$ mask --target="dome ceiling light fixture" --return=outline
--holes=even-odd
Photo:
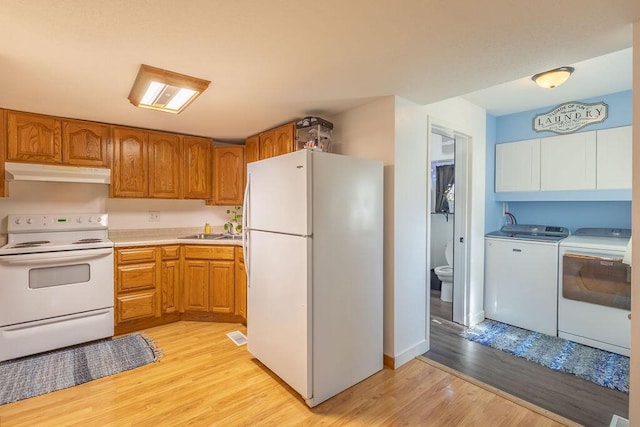
[[[561,67],[536,74],[531,78],[539,87],[549,89],[559,86],[565,82],[570,76],[574,71],[574,67],[563,66],[565,67]]]
[[[138,107],[173,113],[180,113],[187,106],[209,86],[210,81],[205,80],[142,64],[130,93],[129,100],[132,104]]]

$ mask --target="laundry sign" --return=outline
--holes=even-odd
[[[608,116],[608,106],[605,102],[594,103],[568,102],[559,105],[550,111],[536,115],[533,119],[533,130],[538,132],[550,131],[559,134],[565,134],[572,133],[588,125],[602,122],[606,120]]]

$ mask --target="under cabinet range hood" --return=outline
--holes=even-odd
[[[104,184],[110,184],[111,173],[110,169],[73,166],[54,165],[22,163],[5,162],[5,177],[7,181],[36,181],[59,182],[85,183]]]

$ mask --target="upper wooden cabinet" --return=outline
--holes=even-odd
[[[149,175],[148,179],[149,183],[149,197],[154,198],[180,198],[182,191],[181,181],[182,147],[181,139],[179,135],[166,133],[150,132],[148,142]]]
[[[245,155],[246,163],[250,163],[255,161],[260,160],[260,144],[259,146],[260,139],[260,135],[254,135],[254,136],[247,138],[245,142]]]
[[[296,128],[295,121],[263,132],[257,135],[247,138],[245,142],[246,154],[246,163],[264,159],[288,153],[295,151],[295,132]]]
[[[214,203],[217,205],[240,205],[243,203],[244,183],[244,147],[240,146],[218,146],[214,148],[214,170],[215,174],[214,181]]]
[[[96,123],[72,120],[62,120],[62,161],[64,164],[81,166],[96,167],[109,167],[110,158],[109,153],[110,131],[109,125]]]
[[[5,115],[3,110],[0,110],[0,197],[7,197],[6,182],[4,178],[5,174],[5,160],[6,144],[5,119]]]
[[[183,164],[184,190],[183,197],[189,199],[211,199],[212,195],[212,170],[211,153],[212,145],[211,140],[205,138],[189,137],[183,137]]]
[[[295,123],[290,123],[279,127],[275,129],[275,155],[280,155],[289,153],[295,151]]]
[[[113,197],[137,197],[142,198],[148,196],[148,132],[136,129],[119,127],[114,127],[112,133],[114,152],[112,175],[111,193]]]
[[[276,149],[275,130],[271,130],[262,133],[259,135],[260,155],[260,159],[266,159],[272,157],[276,155]]]
[[[32,162],[58,164],[62,162],[61,149],[61,120],[54,117],[11,111],[6,111],[7,133],[7,161]]]

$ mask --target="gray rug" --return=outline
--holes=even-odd
[[[155,345],[151,339],[141,334],[132,334],[116,338],[101,340],[26,357],[0,362],[0,405],[66,388],[96,379],[139,367],[158,360],[162,353]]]
[[[461,335],[468,340],[492,347],[529,360],[558,371],[567,372],[605,387],[629,393],[629,358],[624,356],[583,345],[557,337],[547,335],[519,328],[499,322],[487,319],[474,327],[466,330]]]

